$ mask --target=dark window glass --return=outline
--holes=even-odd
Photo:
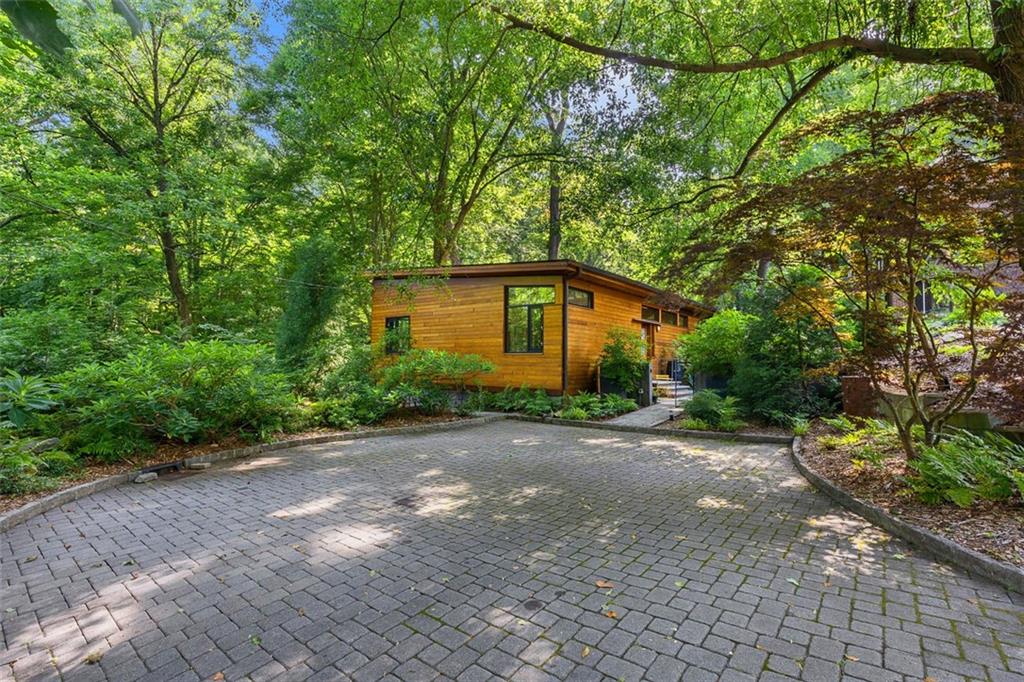
[[[660,320],[660,312],[658,308],[651,307],[647,306],[643,306],[642,311],[641,318],[644,320],[659,322]]]
[[[505,334],[505,351],[511,353],[543,353],[543,331],[544,305],[555,303],[554,286],[531,286],[529,287],[506,287]]]
[[[397,317],[387,317],[385,323],[385,352],[388,354],[398,354],[406,352],[411,347],[411,325],[409,316],[401,316]]]
[[[689,319],[687,315],[680,313],[680,326],[685,328],[689,328]]]
[[[917,283],[914,303],[917,310],[923,314],[940,313],[948,313],[952,311],[952,305],[947,302],[940,303],[936,301],[929,281],[920,279]]]
[[[936,306],[930,285],[926,280],[919,280],[917,283],[915,299],[915,306],[918,311],[925,314],[932,312]]]
[[[593,292],[572,287],[568,287],[568,303],[577,306],[589,308],[594,308],[594,296]]]
[[[669,325],[678,326],[678,314],[675,312],[666,311],[662,311],[662,322]]]

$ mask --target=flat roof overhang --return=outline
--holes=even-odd
[[[666,291],[636,280],[572,260],[556,260],[513,263],[503,263],[445,266],[405,269],[370,273],[374,282],[422,278],[471,278],[540,275],[567,276],[604,285],[611,288],[649,298],[655,298],[666,293]],[[714,308],[671,294],[680,301],[680,309],[688,309],[706,314],[714,312]]]

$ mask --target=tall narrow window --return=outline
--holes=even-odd
[[[924,314],[932,313],[935,308],[935,301],[931,289],[930,283],[926,280],[919,280],[916,287],[915,306],[918,311]]]
[[[554,286],[507,286],[505,290],[505,353],[542,353],[544,336],[544,306],[555,302]]]
[[[400,354],[408,351],[411,346],[411,325],[409,316],[399,316],[395,317],[387,317],[385,321],[385,352],[388,354]]]

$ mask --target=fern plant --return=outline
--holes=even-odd
[[[908,484],[923,502],[933,504],[948,501],[962,507],[969,507],[980,499],[997,501],[1009,499],[1015,494],[1024,496],[1024,445],[1013,442],[1000,434],[988,432],[982,435],[957,429],[936,445],[922,447],[918,458],[908,462],[908,466],[915,472],[907,478]]]

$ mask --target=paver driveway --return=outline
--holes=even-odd
[[[925,559],[827,502],[800,478],[778,446],[738,445],[516,422],[500,422],[445,433],[368,439],[286,451],[144,486],[122,486],[39,516],[2,536],[4,676],[129,679],[320,679],[538,678],[674,680],[828,679],[1024,679],[1024,607],[1001,589]],[[85,661],[91,652],[103,655],[97,664]]]

